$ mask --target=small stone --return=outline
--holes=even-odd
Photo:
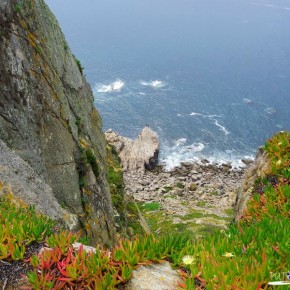
[[[253,163],[255,161],[251,159],[241,159],[241,160],[245,165],[249,165]]]
[[[188,167],[192,167],[192,163],[188,162],[181,162],[181,166]]]
[[[189,187],[189,190],[192,191],[196,191],[197,189],[197,185],[195,183],[191,183]]]

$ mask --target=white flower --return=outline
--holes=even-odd
[[[194,258],[193,256],[187,255],[183,257],[182,260],[185,265],[189,265],[193,263],[195,259]]]
[[[232,253],[228,252],[227,252],[222,256],[229,258],[235,257],[234,256]]]

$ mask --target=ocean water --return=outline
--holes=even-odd
[[[58,19],[73,51],[84,67],[86,76],[92,87],[95,98],[95,105],[102,115],[104,130],[111,128],[124,136],[135,138],[144,126],[148,125],[158,132],[161,143],[160,161],[170,168],[177,165],[182,161],[191,161],[206,158],[212,162],[231,162],[236,166],[241,166],[241,158],[253,157],[258,147],[276,131],[290,130],[290,0],[148,0],[144,1],[138,0],[72,0],[67,3],[57,0],[46,0]]]

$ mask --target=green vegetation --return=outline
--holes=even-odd
[[[66,52],[69,48],[68,44],[66,43],[64,43],[64,49]]]
[[[161,206],[160,205],[159,203],[155,202],[151,202],[149,203],[144,203],[141,205],[143,209],[143,211],[154,211],[159,210]]]
[[[24,3],[20,2],[14,5],[15,12],[16,11],[18,13],[20,13],[23,8],[23,4]]]
[[[100,176],[99,175],[99,169],[96,157],[92,148],[87,148],[85,151],[86,156],[87,160],[87,162],[91,165],[92,169],[93,172],[96,177]]]
[[[123,236],[133,236],[136,234],[143,234],[144,232],[140,223],[140,218],[138,209],[136,204],[131,197],[127,196],[125,199],[125,194],[123,178],[123,172],[119,156],[118,155],[114,146],[110,145],[107,145],[107,165],[108,163],[107,179],[109,184],[112,201],[114,207],[120,216],[114,221],[119,225],[118,232]]]
[[[179,182],[174,186],[180,189],[184,189],[184,187],[185,187],[183,183]]]
[[[269,157],[271,160],[272,169],[272,173],[277,175],[278,176],[283,177],[287,179],[290,179],[290,132],[281,132],[279,133],[274,135],[274,137],[267,141],[264,147],[267,152]]]
[[[26,248],[32,243],[42,241],[46,235],[51,235],[54,224],[48,217],[38,215],[32,206],[28,206],[16,199],[11,195],[0,197],[0,260],[4,259],[8,261],[23,259]]]
[[[205,201],[198,201],[197,204],[198,207],[205,207],[207,204],[207,202]]]
[[[210,195],[214,196],[218,196],[219,195],[218,191],[214,191],[209,193],[211,194]]]
[[[78,60],[74,54],[73,56],[78,67],[81,74],[82,76],[83,74],[84,68],[81,63],[79,59]]]
[[[79,135],[82,129],[82,119],[80,117],[76,117],[75,125],[77,126],[78,131]]]
[[[225,213],[230,216],[233,216],[234,214],[234,209],[232,208],[228,208],[230,209],[225,210]]]
[[[35,50],[37,54],[41,54],[42,52],[42,50],[40,46],[35,46]]]
[[[85,251],[82,246],[76,251],[71,244],[78,239],[78,235],[65,231],[53,232],[54,224],[46,217],[36,214],[33,208],[20,203],[15,203],[15,199],[10,196],[0,198],[0,259],[11,263],[15,260],[22,260],[27,244],[35,242],[45,241],[53,249],[45,250],[29,259],[33,269],[28,275],[28,279],[31,289],[118,289],[131,278],[132,272],[138,265],[167,260],[175,267],[180,269],[181,276],[184,282],[179,284],[180,289],[235,289],[239,290],[274,289],[267,285],[269,281],[286,280],[284,273],[290,270],[290,229],[289,225],[290,211],[290,182],[288,177],[289,159],[289,142],[283,147],[278,143],[285,139],[285,133],[280,134],[268,141],[265,147],[271,159],[272,171],[266,178],[259,180],[249,201],[248,206],[239,223],[232,223],[227,230],[222,231],[204,227],[205,237],[197,239],[190,235],[189,230],[194,231],[194,224],[189,228],[187,223],[192,216],[206,217],[199,212],[191,212],[178,223],[169,225],[180,229],[181,234],[173,234],[169,230],[170,236],[164,234],[162,227],[166,227],[165,220],[160,223],[163,213],[160,209],[160,205],[156,203],[147,204],[142,207],[149,214],[154,215],[156,231],[158,235],[144,235],[133,238],[121,240],[110,251],[98,247],[95,253]],[[119,178],[110,172],[110,180],[118,184]],[[277,145],[283,152],[276,152]],[[290,289],[285,285],[278,289]]]
[[[164,188],[163,186],[162,192],[168,193],[169,192],[174,188],[170,186],[165,186]]]

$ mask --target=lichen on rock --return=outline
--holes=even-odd
[[[19,3],[15,0],[3,0],[0,4],[0,25],[1,29],[0,56],[0,139],[34,169],[36,174],[42,178],[51,188],[55,198],[66,210],[78,217],[78,221],[86,232],[91,236],[93,242],[97,242],[109,244],[114,240],[114,226],[109,188],[106,178],[106,145],[104,136],[101,130],[102,122],[99,114],[94,107],[92,91],[81,72],[78,63],[69,48],[57,21],[43,0],[26,0]],[[94,180],[84,188],[80,188],[80,177],[89,176],[96,169],[90,161],[84,172],[79,172],[79,164],[81,163],[82,153],[79,145],[80,139],[86,140],[97,163],[99,173]]]

